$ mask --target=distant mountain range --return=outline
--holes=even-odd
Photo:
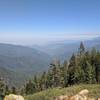
[[[0,77],[2,77],[9,83],[10,81],[10,85],[19,85],[23,84],[26,80],[32,77],[33,75],[38,73],[39,74],[44,71],[48,69],[50,64],[52,60],[56,58],[62,60],[62,61],[66,59],[68,60],[71,57],[72,53],[76,53],[77,52],[81,41],[72,41],[70,42],[65,41],[61,42],[56,42],[42,46],[35,46],[29,47],[17,45],[6,44],[0,43]],[[100,50],[100,37],[96,38],[91,40],[83,41],[84,44],[87,49],[92,49],[90,48],[94,47],[99,50]]]
[[[85,47],[87,48],[85,49],[90,49],[94,47],[99,50],[100,50],[100,37],[92,39],[91,40],[79,41],[74,41],[68,42],[70,41],[66,42],[68,41],[58,42],[57,42],[49,44],[42,46],[37,46],[36,49],[37,49],[44,52],[48,54],[53,58],[56,58],[61,60],[68,59],[71,57],[72,53],[74,53],[78,52],[78,47],[79,49],[80,42],[83,42]]]

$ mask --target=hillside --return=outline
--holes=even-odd
[[[0,70],[0,78],[4,79],[6,84],[9,84],[7,85],[11,87],[14,86],[18,86],[19,87],[20,85],[24,85],[23,84],[26,80],[27,79],[29,78],[27,75],[19,73],[16,72],[16,73],[7,69],[1,67]],[[21,81],[18,81],[19,80]]]
[[[63,41],[55,43],[53,43],[43,46],[38,47],[34,46],[32,48],[30,47],[22,46],[18,45],[4,44],[0,43],[0,72],[1,72],[0,76],[6,78],[7,76],[9,80],[13,80],[15,81],[11,83],[13,84],[14,83],[19,84],[23,82],[19,81],[17,80],[20,80],[24,81],[28,78],[29,78],[35,74],[41,73],[42,72],[48,69],[49,67],[48,65],[51,63],[52,59],[57,58],[61,60],[62,61],[66,59],[68,60],[74,52],[75,54],[78,50],[78,46],[79,48],[80,41],[75,42],[77,41],[72,42],[68,41]],[[90,48],[94,47],[98,50],[100,50],[100,37],[91,40],[85,41],[84,40],[85,47],[88,49],[92,49]],[[29,74],[26,74],[27,73]]]
[[[14,83],[19,83],[19,85],[21,81],[17,81],[19,80],[23,80],[24,79],[25,81],[25,78],[35,74],[43,71],[47,69],[48,67],[48,65],[51,60],[51,59],[46,53],[42,52],[39,51],[33,48],[31,48],[23,46],[16,45],[6,44],[0,44],[0,76],[6,78],[4,77],[8,77],[9,80],[14,80]]]
[[[86,85],[75,85],[70,87],[64,88],[59,88],[49,89],[35,94],[31,95],[25,96],[25,100],[55,100],[53,98],[60,95],[72,95],[77,93],[83,89],[88,89],[90,91],[89,96],[91,97],[95,97],[96,98],[100,97],[100,85],[90,84]]]

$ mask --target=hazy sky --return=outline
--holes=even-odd
[[[43,42],[51,40],[59,40],[64,38],[65,39],[81,39],[94,37],[100,35],[100,0],[0,0],[0,42],[17,43],[26,44]]]

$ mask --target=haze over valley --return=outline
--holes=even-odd
[[[78,100],[83,100],[87,98],[87,100],[99,100],[100,98],[100,89],[99,91],[100,85],[100,0],[0,0],[0,100],[72,100],[74,98]]]
[[[75,40],[71,41],[67,40],[62,40],[64,41],[60,41],[50,42],[46,44],[42,45],[38,45],[28,46],[18,45],[10,44],[0,43],[0,70],[1,76],[5,78],[5,79],[8,78],[8,80],[6,81],[15,80],[11,82],[11,84],[15,84],[19,85],[24,83],[28,78],[30,78],[35,75],[44,72],[42,71],[47,71],[50,66],[49,66],[52,61],[56,59],[63,61],[65,60],[69,60],[69,59],[73,53],[77,53],[81,40]],[[89,50],[93,48],[94,47],[98,50],[100,50],[100,37],[95,37],[93,38],[88,40],[84,40],[83,42],[84,44],[86,49]],[[22,80],[23,81],[18,81],[18,80]]]

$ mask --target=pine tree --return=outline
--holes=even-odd
[[[84,54],[85,50],[85,48],[83,42],[80,43],[79,52],[78,50],[79,54],[80,55]]]
[[[84,71],[81,66],[77,66],[77,69],[76,67],[74,75],[75,77],[75,83],[79,84],[80,83],[84,83],[84,78],[85,74]]]
[[[94,67],[95,65],[97,52],[95,48],[92,48],[91,53],[91,63]]]
[[[8,86],[6,84],[5,89],[5,95],[7,95],[11,93],[11,92]]]
[[[97,83],[100,83],[100,53],[98,51],[95,59],[95,66],[96,78]]]
[[[91,84],[94,83],[95,83],[95,70],[93,66],[87,61],[86,64],[87,62],[86,71],[87,69],[86,76],[86,82]]]
[[[60,82],[61,80],[61,86],[63,87],[67,87],[68,85],[68,76],[69,78],[68,69],[68,61],[67,63],[66,59],[62,65],[61,70],[61,77]]]
[[[48,72],[47,76],[47,80],[46,84],[47,88],[52,88],[53,86],[53,75],[51,69],[49,69]]]
[[[3,100],[5,95],[7,95],[12,92],[10,90],[9,88],[5,83],[5,82],[3,78],[0,78],[0,100]]]
[[[39,81],[37,76],[35,74],[33,81],[33,82],[35,86],[35,91],[40,91],[40,86]]]
[[[13,86],[11,90],[12,95],[13,94],[17,94],[17,89]]]
[[[68,79],[68,83],[71,85],[75,83],[75,70],[77,66],[77,63],[76,56],[73,54],[69,62],[69,64],[68,71],[69,69],[68,73],[69,75]]]
[[[60,80],[60,78],[59,67],[58,68],[55,64],[51,64],[52,72],[52,79],[53,85],[52,83],[53,87],[55,87],[59,86]]]
[[[5,95],[6,90],[5,89],[5,83],[3,79],[4,78],[0,78],[0,97],[2,100]]]
[[[26,85],[25,88],[25,93],[28,94],[32,94],[36,92],[35,89],[35,84],[30,80],[29,80]]]
[[[40,78],[40,86],[41,90],[45,90],[47,87],[47,79],[46,72],[43,72],[43,73]]]

